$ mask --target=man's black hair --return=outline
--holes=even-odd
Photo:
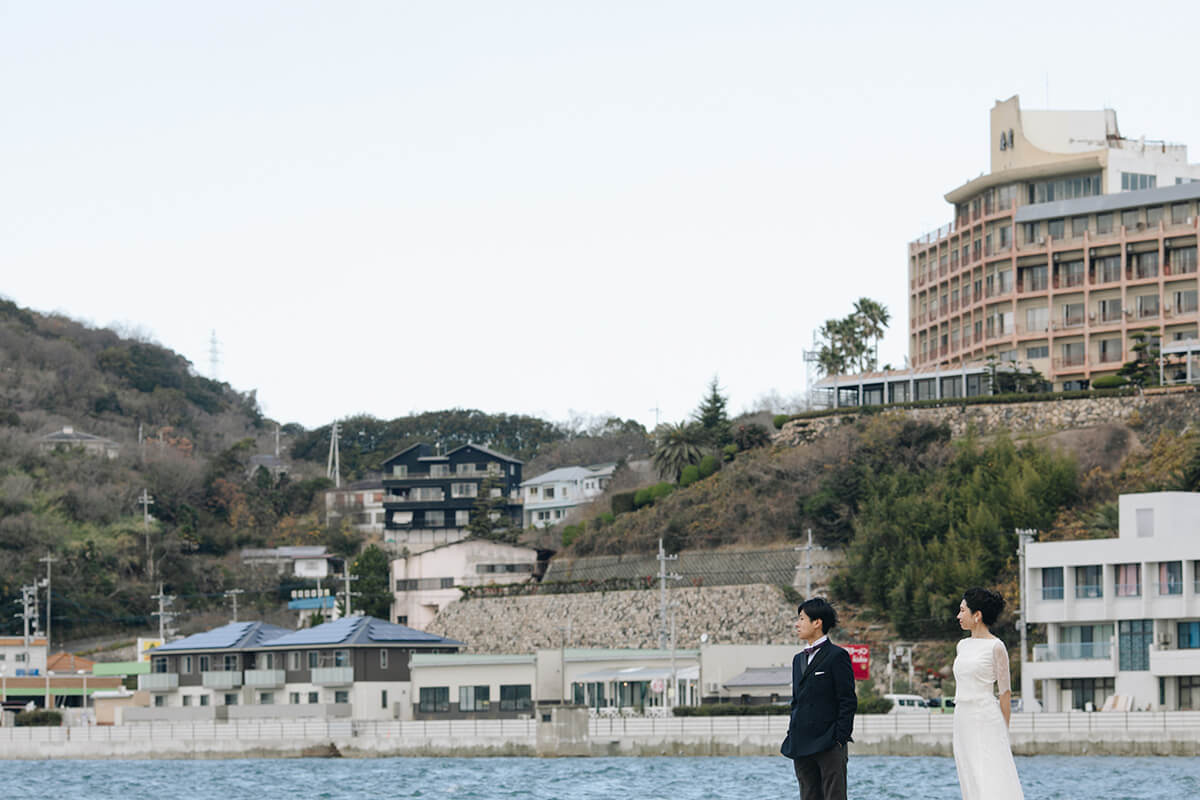
[[[822,633],[827,635],[836,627],[838,619],[836,611],[830,603],[823,598],[817,597],[805,600],[798,608],[798,613],[803,612],[809,619],[815,621],[819,619],[822,623]]]

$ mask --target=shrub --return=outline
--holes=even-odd
[[[601,524],[613,524],[615,517],[611,512],[603,512],[595,518],[595,521]]]
[[[773,424],[776,429],[781,429],[792,417],[787,414],[776,414],[773,419]]]
[[[680,717],[709,716],[749,716],[772,715],[786,715],[790,713],[790,704],[779,704],[742,705],[731,703],[717,703],[698,706],[677,706],[673,708],[673,715]]]
[[[631,491],[612,494],[611,501],[611,510],[614,515],[631,512],[637,507],[636,500],[636,492]]]
[[[650,488],[650,492],[652,497],[652,501],[657,501],[667,496],[673,492],[675,488],[674,485],[668,482],[661,482]]]
[[[885,698],[876,693],[873,680],[865,680],[858,684],[857,690],[858,700],[857,714],[885,714],[891,711],[894,701]]]
[[[689,486],[699,480],[701,476],[699,468],[695,465],[688,465],[681,471],[680,475],[679,486],[684,487]]]
[[[566,525],[562,531],[562,544],[563,548],[570,547],[582,532],[581,526],[577,525]]]
[[[62,715],[60,711],[41,709],[36,709],[31,711],[25,711],[17,713],[15,717],[15,724],[18,726],[43,726],[54,727],[61,726],[62,722]]]
[[[736,444],[731,444],[725,446],[722,450],[724,461],[728,462],[732,462],[736,456],[738,449]]]
[[[710,454],[704,456],[701,460],[698,466],[698,473],[700,478],[707,478],[719,470],[719,463],[715,456]]]
[[[634,495],[634,508],[641,508],[651,504],[654,500],[652,487],[646,487],[636,491]]]
[[[1120,375],[1109,375],[1096,378],[1090,383],[1094,389],[1109,389],[1122,387],[1128,385],[1128,380],[1124,377]]]

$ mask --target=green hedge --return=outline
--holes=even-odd
[[[635,509],[635,498],[636,492],[633,491],[613,493],[611,500],[611,510],[614,515],[631,512]]]
[[[1139,391],[1135,388],[1106,388],[1061,392],[1019,393],[959,398],[948,398],[879,405],[852,406],[803,412],[789,416],[787,421],[808,420],[841,415],[850,418],[855,414],[872,414],[895,409],[930,408],[975,405],[986,405],[1052,401],[1106,397],[1119,397],[1136,396]]]
[[[786,715],[790,713],[790,704],[780,704],[742,705],[730,703],[720,703],[697,706],[678,706],[673,708],[674,715],[680,717],[711,716],[747,716],[770,715]]]
[[[18,712],[15,716],[15,722],[16,726],[38,726],[57,727],[62,725],[62,715],[60,711],[41,709],[34,709],[36,710]]]
[[[689,465],[684,467],[680,474],[679,487],[686,487],[698,481],[701,477],[699,468],[695,465]]]

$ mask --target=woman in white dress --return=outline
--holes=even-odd
[[[1001,640],[991,634],[990,630],[1004,606],[1004,600],[997,592],[974,587],[965,592],[957,618],[962,628],[972,635],[959,641],[953,671],[956,683],[955,707],[953,725],[953,751],[963,800],[1023,800],[1023,793],[1012,756],[1008,730],[1011,708],[1011,687],[1007,649]],[[993,685],[998,686],[999,698],[993,692]]]

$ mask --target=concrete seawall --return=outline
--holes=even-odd
[[[439,756],[444,757],[517,756],[676,756],[775,755],[786,732],[786,716],[601,719],[588,720],[585,712],[555,709],[551,721],[509,720],[402,722],[354,722],[350,721],[168,724],[67,728],[0,728],[0,759],[189,759],[346,756],[353,757]],[[1135,755],[1200,756],[1200,712],[1146,712],[1123,714],[1014,714],[1011,732],[1014,752],[1019,755]],[[934,714],[863,715],[857,718],[851,754],[951,756],[953,716]]]

